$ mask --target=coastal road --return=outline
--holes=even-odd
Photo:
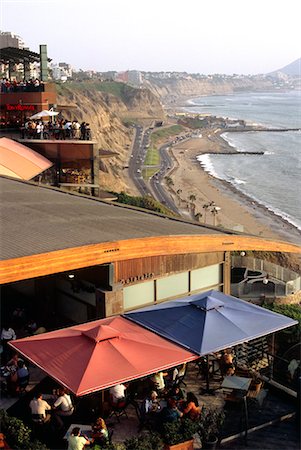
[[[143,167],[150,141],[150,135],[152,128],[145,129],[145,131],[142,126],[135,125],[135,136],[132,148],[132,152],[129,163],[129,175],[133,181],[141,196],[149,195],[153,197],[168,208],[177,214],[181,214],[176,206],[172,198],[167,191],[163,184],[164,178],[168,172],[173,166],[173,162],[168,152],[170,146],[180,141],[191,137],[191,135],[179,138],[172,142],[167,143],[160,147],[159,151],[160,155],[160,168],[150,179],[148,183],[143,179],[142,174]]]
[[[139,126],[135,126],[135,136],[132,148],[132,152],[129,163],[129,175],[133,181],[141,196],[152,195],[151,190],[145,182],[142,177],[142,167],[146,154],[149,136],[149,132],[143,130],[143,127]]]
[[[154,197],[161,203],[179,215],[180,213],[172,199],[163,186],[162,183],[166,174],[171,168],[173,164],[172,160],[168,153],[168,150],[170,146],[170,143],[164,145],[159,149],[160,157],[160,168],[158,172],[150,179],[150,184]]]

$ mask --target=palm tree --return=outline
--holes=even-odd
[[[216,206],[215,206],[210,210],[212,211],[210,211],[213,216],[213,224],[215,227],[216,223],[216,217],[219,212],[221,208]]]
[[[170,187],[174,185],[174,183],[172,179],[170,178],[172,177],[166,176],[165,179],[167,186]]]
[[[195,219],[199,222],[202,216],[202,213],[198,212],[199,213],[196,213],[194,217],[195,217]]]
[[[192,203],[193,202],[196,200],[196,195],[195,194],[191,194],[189,197],[189,199]]]
[[[178,189],[176,192],[178,196],[178,204],[180,207],[181,203],[181,196],[180,196],[182,192],[182,189]]]
[[[206,223],[206,214],[209,208],[209,204],[207,203],[203,205],[204,213],[204,223]]]

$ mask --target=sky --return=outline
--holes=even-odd
[[[0,0],[0,30],[10,31],[22,37],[26,45],[33,51],[39,51],[39,44],[48,44],[48,55],[55,63],[64,62],[71,64],[75,69],[103,71],[113,70],[120,71],[130,70],[153,71],[182,71],[206,74],[220,73],[231,74],[248,74],[267,73],[278,69],[301,57],[301,35],[300,28],[301,0],[288,0],[284,2],[275,0],[148,0]]]

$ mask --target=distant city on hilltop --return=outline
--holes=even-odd
[[[62,82],[71,81],[83,81],[91,79],[102,81],[115,81],[129,84],[135,87],[143,87],[149,83],[154,82],[160,83],[160,80],[169,83],[178,80],[193,80],[224,83],[223,82],[239,80],[248,80],[252,82],[258,82],[267,80],[271,82],[275,88],[300,89],[301,85],[301,57],[281,69],[265,74],[246,75],[234,73],[230,75],[217,73],[213,74],[192,73],[175,71],[160,71],[158,72],[133,70],[119,71],[103,71],[75,69],[72,65],[66,62],[49,62],[48,67],[50,76],[53,80]],[[4,32],[0,31],[0,49],[12,47],[28,50],[22,38],[19,36],[10,32]],[[30,74],[31,78],[39,78],[39,63],[34,62],[30,64]],[[0,67],[1,77],[5,76],[4,63]],[[16,73],[18,73],[18,67],[16,67]]]

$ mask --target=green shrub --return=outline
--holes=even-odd
[[[225,416],[223,410],[214,409],[210,409],[203,406],[199,420],[199,427],[198,432],[202,441],[206,441],[206,442],[210,441],[210,437],[219,437],[221,427],[224,421]]]
[[[185,419],[175,421],[170,423],[165,423],[163,426],[162,438],[164,443],[168,445],[173,445],[181,443],[193,439],[193,435],[198,431],[199,425],[198,421],[193,421],[187,418],[183,418]]]
[[[278,333],[277,334],[277,338],[281,341],[286,341],[286,343],[291,345],[300,342],[301,332],[301,309],[299,305],[295,304],[278,304],[274,303],[272,304],[264,304],[263,307],[277,313],[282,314],[291,318],[299,322],[298,324],[292,327],[290,327]]]
[[[171,216],[176,216],[173,212],[156,200],[149,196],[140,197],[138,196],[131,196],[123,192],[120,193],[110,192],[117,197],[117,201],[120,203],[126,204],[134,206],[153,211],[163,214]]]
[[[163,449],[163,443],[158,433],[151,433],[153,432],[130,438],[124,442],[125,448],[127,450],[159,450]]]
[[[12,449],[17,450],[47,450],[47,447],[39,441],[36,440],[32,441],[31,438],[31,434],[32,432],[21,420],[14,417],[10,417],[4,410],[0,410],[0,416],[1,430],[4,434],[6,438],[8,444]]]

